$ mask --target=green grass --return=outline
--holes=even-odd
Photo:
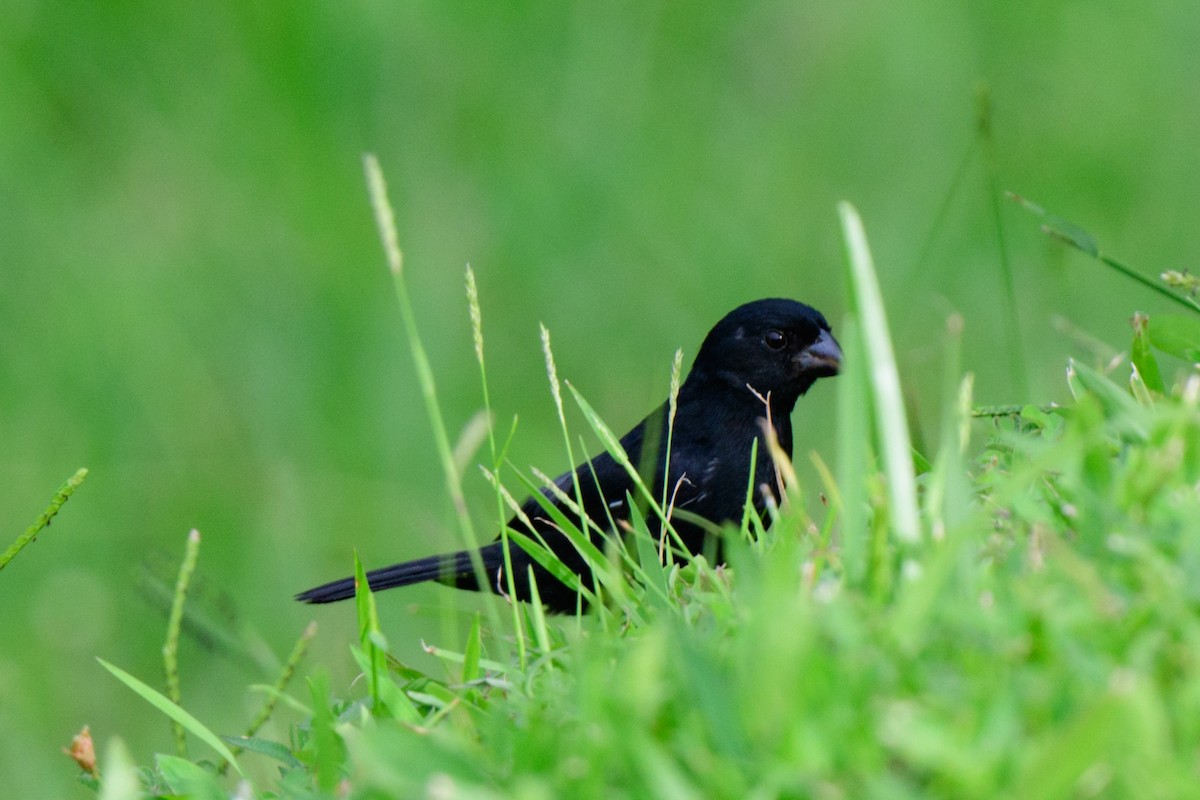
[[[969,376],[961,376],[957,360],[960,323],[951,321],[945,354],[946,416],[932,451],[909,459],[903,405],[890,377],[892,348],[862,227],[852,207],[842,207],[856,317],[844,333],[847,370],[839,379],[839,463],[863,465],[862,472],[825,478],[820,507],[806,507],[793,475],[788,500],[765,535],[749,519],[727,532],[729,566],[661,564],[657,543],[670,519],[654,496],[628,536],[589,556],[600,578],[601,603],[587,613],[547,618],[535,603],[475,617],[464,637],[430,647],[441,667],[418,670],[392,657],[373,595],[360,589],[358,643],[351,649],[364,679],[334,687],[317,664],[287,740],[227,739],[243,749],[235,768],[262,761],[240,785],[213,762],[160,755],[151,766],[135,768],[122,744],[108,743],[98,790],[106,800],[169,795],[263,797],[673,798],[1180,797],[1200,781],[1200,464],[1200,374],[1187,367],[1165,392],[1137,382],[1163,349],[1140,349],[1141,370],[1122,360],[1108,376],[1079,363],[1070,365],[1070,406],[973,417]],[[130,675],[106,665],[124,682],[229,761],[234,757],[202,722]],[[586,427],[610,449],[620,446],[573,386],[571,390]],[[547,366],[567,446],[575,439],[546,340]],[[483,359],[478,297],[469,283],[478,354]],[[415,326],[411,329],[417,365],[425,358]],[[386,201],[374,172],[376,208]],[[384,242],[395,245],[383,213]],[[904,443],[904,459],[886,455]],[[430,382],[431,420],[438,400]]]
[[[996,193],[1010,189],[1092,229],[1107,256],[1151,278],[1164,271],[1193,301],[1200,92],[1193,70],[1200,18],[1196,4],[1092,4],[1055,0],[1018,9],[1006,1],[831,4],[756,0],[724,5],[540,3],[469,6],[427,0],[267,5],[221,0],[189,8],[139,1],[89,5],[22,0],[6,5],[0,43],[0,551],[18,539],[69,475],[86,464],[88,480],[0,574],[0,776],[9,795],[86,798],[60,748],[88,723],[103,757],[118,735],[136,765],[175,751],[168,719],[117,683],[94,659],[97,655],[162,690],[164,636],[186,534],[199,529],[204,543],[183,609],[178,653],[180,704],[218,734],[244,734],[272,696],[278,705],[256,736],[282,743],[314,709],[304,678],[321,668],[338,697],[360,696],[353,606],[314,610],[290,600],[297,590],[349,572],[354,551],[369,568],[458,546],[462,531],[362,184],[361,153],[374,151],[388,174],[413,306],[472,524],[481,537],[493,536],[505,499],[475,467],[483,463],[513,494],[570,465],[538,342],[538,322],[551,331],[557,368],[614,430],[625,430],[667,395],[672,354],[690,356],[712,322],[743,300],[782,294],[813,304],[850,338],[837,201],[852,199],[869,231],[913,445],[920,533],[936,540],[964,520],[990,422],[971,421],[972,441],[962,454],[939,445],[961,421],[962,374],[971,372],[970,402],[992,411],[1068,404],[1067,359],[1104,370],[1129,345],[1129,316],[1146,315],[1130,355],[1151,398],[1170,394],[1191,346],[1194,311],[1037,232],[1040,221]],[[857,484],[875,469],[859,376],[849,373],[814,390],[796,410],[798,493],[775,532],[817,531],[816,571],[838,568],[853,589],[881,599],[896,589],[888,558],[891,483]],[[424,674],[449,674],[421,642],[464,654],[477,613],[486,660],[531,667],[543,629],[523,611],[435,585],[379,597],[390,653]],[[471,264],[487,337],[486,401],[461,284]],[[285,696],[272,694],[293,646],[314,618],[321,627]],[[565,410],[576,457],[601,447],[564,385]],[[274,763],[250,752],[239,758],[258,787],[269,787]],[[212,754],[189,733],[189,757]]]

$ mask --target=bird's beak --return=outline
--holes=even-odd
[[[796,362],[804,374],[810,374],[816,377],[829,377],[839,374],[842,358],[842,352],[836,340],[828,331],[822,331],[816,341],[798,353],[796,357]]]

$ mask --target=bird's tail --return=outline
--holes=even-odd
[[[439,555],[396,564],[367,572],[366,577],[372,591],[430,581],[436,581],[467,589],[479,589],[470,551],[460,551],[455,553]],[[333,602],[348,599],[355,595],[355,579],[350,577],[328,583],[297,594],[296,599],[303,602],[316,604]],[[478,553],[489,580],[503,564],[503,552],[498,542],[481,548]]]

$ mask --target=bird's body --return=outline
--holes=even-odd
[[[753,469],[755,487],[765,484],[776,498],[781,492],[761,421],[769,420],[781,448],[790,456],[792,451],[791,413],[797,400],[818,378],[836,374],[842,355],[821,313],[794,300],[760,300],[739,307],[722,319],[706,338],[679,393],[667,456],[667,403],[655,410],[620,440],[632,463],[641,467],[655,498],[666,497],[669,508],[687,512],[671,520],[685,547],[694,554],[703,550],[707,536],[705,525],[688,520],[694,516],[715,524],[742,519]],[[627,470],[606,451],[556,479],[557,487],[574,500],[577,480],[584,513],[600,528],[612,529],[612,523],[629,517],[628,497],[639,495]],[[468,550],[398,564],[367,573],[368,584],[375,590],[433,580],[468,589],[481,589]],[[568,569],[588,580],[591,573],[584,558],[548,517],[537,499],[528,498],[508,526],[542,540]],[[528,569],[532,566],[541,600],[552,610],[569,611],[577,606],[577,595],[515,545],[510,550],[516,599],[529,600]],[[501,541],[497,540],[478,550],[489,591],[508,593]],[[354,579],[344,579],[300,593],[298,599],[316,604],[353,597]],[[543,494],[575,523],[579,519],[547,489]],[[751,493],[755,510],[761,514],[767,499],[756,488]],[[643,459],[647,443],[658,452],[652,462]]]

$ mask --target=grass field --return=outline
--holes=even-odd
[[[553,474],[567,466],[538,341],[539,321],[551,330],[560,372],[620,431],[664,397],[676,347],[689,359],[709,325],[739,301],[791,295],[823,309],[840,335],[854,327],[837,201],[853,201],[870,237],[920,464],[920,544],[896,541],[884,489],[845,481],[865,464],[864,382],[848,373],[803,399],[796,416],[802,513],[734,560],[732,584],[681,575],[676,600],[627,632],[594,618],[530,623],[526,664],[490,618],[512,625],[506,606],[428,586],[378,597],[390,652],[434,681],[409,698],[430,736],[383,724],[347,738],[360,785],[406,797],[436,771],[479,794],[678,796],[995,796],[1177,796],[1195,777],[1196,410],[1188,363],[1158,351],[1164,391],[1136,398],[1129,386],[1130,316],[1191,313],[1038,230],[1043,221],[1002,196],[1012,190],[1087,228],[1107,251],[1150,277],[1191,264],[1200,109],[1193,54],[1200,10],[1050,3],[1019,13],[1000,3],[838,8],[755,2],[724,10],[547,6],[449,10],[436,3],[207,7],[194,15],[145,3],[89,8],[15,2],[0,34],[0,483],[0,547],[17,538],[78,467],[90,472],[52,524],[0,573],[0,774],[16,797],[87,797],[59,748],[88,723],[102,752],[117,735],[141,765],[175,749],[169,723],[96,663],[97,655],[160,689],[166,617],[188,530],[203,535],[184,634],[179,653],[182,704],[217,733],[242,732],[262,701],[249,685],[271,682],[310,619],[321,626],[289,691],[318,714],[326,776],[341,763],[327,717],[302,680],[323,673],[334,698],[369,697],[346,646],[360,641],[353,608],[300,608],[293,592],[349,571],[355,548],[368,567],[453,546],[457,526],[362,180],[361,153],[375,151],[390,181],[411,295],[452,441],[483,405],[463,287],[464,265],[473,265],[485,319],[490,401],[503,434],[519,418],[509,458]],[[1064,371],[1072,357],[1079,410],[972,423],[968,449],[952,447],[959,377],[970,371],[977,405],[1074,403]],[[515,690],[459,689],[464,667],[422,651],[421,641],[464,653],[478,612],[483,651]],[[495,497],[472,467],[462,485],[478,530],[494,529]],[[810,451],[828,463],[852,524],[827,517]],[[307,713],[282,707],[260,735],[284,743]],[[242,755],[260,791],[270,787],[270,761]]]

